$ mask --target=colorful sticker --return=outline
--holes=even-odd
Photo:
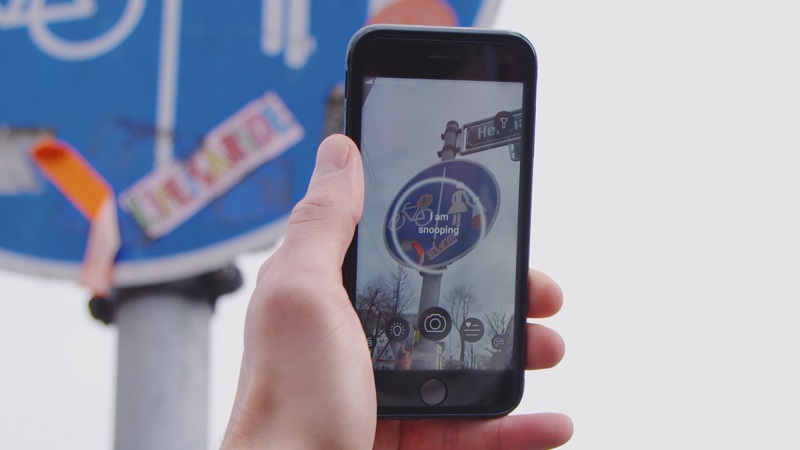
[[[303,138],[305,131],[275,92],[267,92],[264,96],[250,103],[207,134],[201,147],[185,161],[172,163],[146,176],[120,194],[120,204],[125,211],[131,214],[149,237],[155,239],[168,233],[190,218],[210,202],[233,187],[254,169],[280,155]]]

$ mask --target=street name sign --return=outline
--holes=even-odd
[[[493,117],[469,123],[463,126],[464,134],[464,147],[460,153],[465,155],[498,147],[507,144],[514,143],[520,140],[522,129],[522,109],[510,112],[502,111]]]

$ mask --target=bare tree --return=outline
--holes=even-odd
[[[390,294],[389,286],[382,275],[367,282],[361,290],[357,293],[356,302],[356,309],[363,326],[365,330],[374,330],[374,334],[376,338],[383,329],[385,305],[389,302]]]
[[[505,334],[507,324],[506,317],[506,312],[496,311],[486,315],[484,317],[489,334],[492,336]]]
[[[396,270],[388,276],[379,276],[367,282],[357,294],[356,301],[356,309],[364,329],[378,337],[385,332],[384,328],[387,322],[394,318],[402,315],[411,303],[410,281],[408,271],[402,267],[398,265]]]
[[[392,273],[390,281],[393,290],[388,307],[388,312],[395,316],[399,316],[405,312],[412,302],[412,298],[410,286],[410,277],[408,269],[400,265],[396,265],[396,271]]]
[[[459,328],[460,346],[460,353],[459,360],[464,363],[466,355],[466,344],[463,332],[460,328],[465,320],[470,317],[470,310],[476,303],[477,299],[471,286],[467,285],[457,285],[451,289],[445,297],[446,302],[449,307],[453,323]]]

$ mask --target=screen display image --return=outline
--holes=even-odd
[[[510,82],[370,77],[363,78],[361,149],[365,173],[365,210],[358,230],[355,305],[367,335],[374,368],[381,371],[433,370],[492,371],[512,369],[517,278],[520,186],[521,169],[517,148],[522,122],[523,83]]]

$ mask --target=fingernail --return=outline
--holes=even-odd
[[[317,155],[316,164],[313,176],[317,176],[340,171],[346,167],[349,155],[349,147],[340,136],[330,136],[321,143]]]

